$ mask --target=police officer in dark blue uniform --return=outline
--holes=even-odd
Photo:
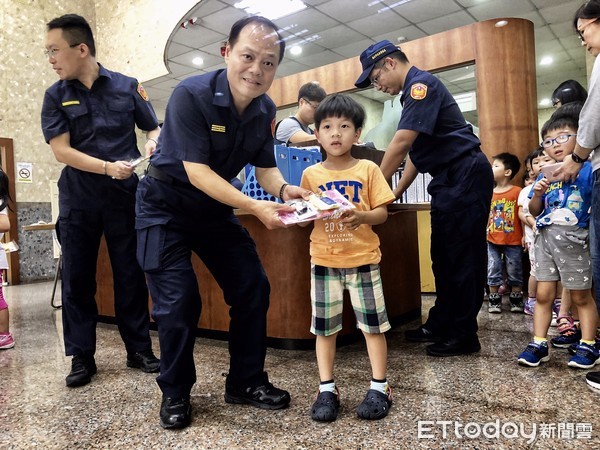
[[[425,324],[415,330],[407,330],[407,340],[419,342],[435,342],[425,348],[428,354],[434,356],[453,356],[480,351],[480,345],[477,335],[477,316],[483,301],[487,262],[486,228],[493,188],[493,177],[490,164],[480,148],[480,140],[473,134],[472,126],[467,123],[450,93],[436,77],[411,65],[403,51],[385,39],[369,47],[360,56],[363,71],[355,85],[362,88],[372,85],[377,89],[392,95],[401,94],[403,110],[396,132],[385,153],[381,166],[382,171],[389,180],[408,154],[405,169],[395,193],[398,198],[414,180],[418,172],[431,174],[433,178],[427,189],[431,196],[431,249],[432,267],[435,278],[437,298]]]
[[[95,362],[97,310],[95,299],[97,259],[102,233],[106,240],[113,272],[116,321],[127,351],[127,365],[148,372],[158,372],[159,361],[152,352],[149,330],[148,295],[144,274],[136,261],[135,196],[138,180],[129,161],[140,156],[134,126],[147,131],[146,153],[153,152],[160,131],[154,111],[143,88],[135,79],[107,70],[96,62],[93,34],[87,21],[79,15],[69,14],[57,18],[48,23],[46,50],[50,62],[60,79],[46,91],[42,109],[42,131],[57,160],[66,165],[59,180],[59,216],[57,225],[62,254],[62,279],[63,327],[66,355],[73,355],[71,372],[66,378],[67,386],[74,387],[88,384],[97,370]]]
[[[259,16],[249,16],[236,22],[232,28],[225,52],[226,69],[188,78],[175,88],[169,101],[157,151],[153,156],[145,178],[141,181],[137,195],[138,260],[146,273],[153,304],[152,315],[157,324],[161,349],[161,369],[157,381],[163,394],[159,422],[163,428],[184,428],[191,422],[190,392],[196,380],[193,348],[202,303],[191,259],[192,251],[199,256],[223,290],[225,301],[231,307],[229,337],[230,367],[226,382],[225,401],[229,403],[246,403],[264,409],[286,408],[290,401],[290,393],[272,386],[264,369],[266,350],[266,316],[269,303],[270,286],[252,239],[234,215],[232,206],[257,216],[269,229],[283,226],[276,211],[291,211],[291,206],[248,198],[228,182],[248,163],[254,164],[260,187],[284,200],[306,195],[308,191],[286,184],[275,163],[272,131],[275,115],[275,105],[265,93],[270,87],[284,52],[285,45],[272,22]]]

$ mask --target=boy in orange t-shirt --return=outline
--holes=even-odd
[[[381,256],[378,237],[371,226],[386,222],[388,215],[386,205],[396,199],[378,166],[372,161],[355,159],[351,153],[352,146],[358,140],[365,117],[364,109],[350,97],[339,93],[325,97],[315,112],[315,135],[328,156],[323,162],[309,167],[303,172],[301,186],[314,192],[336,189],[356,207],[337,218],[332,217],[315,221],[310,243],[311,265],[311,301],[312,309],[311,332],[316,335],[316,351],[320,382],[318,395],[311,409],[311,417],[317,421],[332,421],[336,419],[340,405],[339,392],[334,381],[334,363],[337,336],[342,327],[343,291],[348,290],[357,321],[357,326],[364,334],[373,377],[364,400],[356,409],[358,417],[370,420],[381,419],[387,415],[392,403],[392,392],[387,379],[387,346],[384,333],[391,328],[387,316],[379,267]]]
[[[522,258],[522,240],[523,232],[521,222],[518,217],[518,199],[521,188],[511,184],[511,180],[515,177],[520,168],[520,161],[515,155],[505,152],[493,157],[492,168],[495,182],[487,231],[488,251],[488,280],[489,292],[488,312],[493,313],[501,313],[501,295],[497,292],[503,281],[503,258],[505,264],[508,281],[511,290],[509,296],[512,312],[523,312],[523,296],[522,289],[523,281]]]

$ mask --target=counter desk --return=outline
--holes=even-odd
[[[314,336],[309,332],[311,316],[310,295],[310,270],[309,237],[312,227],[294,227],[269,230],[253,215],[241,213],[237,216],[255,241],[259,255],[271,285],[271,293],[267,324],[268,346],[283,348],[310,348],[314,346]],[[417,228],[417,211],[429,206],[394,204],[388,206],[389,218],[385,223],[374,227],[380,238],[382,255],[380,266],[387,311],[392,326],[421,316],[421,298]],[[198,326],[198,336],[226,339],[229,325],[229,308],[224,301],[221,289],[199,258],[193,255],[193,265],[197,275],[203,304],[201,317]],[[114,322],[114,316],[112,272],[106,246],[103,240],[99,253],[97,279],[97,302],[101,321]],[[342,344],[353,340],[360,336],[360,332],[356,329],[354,315],[348,298],[345,298],[343,328],[338,338]]]

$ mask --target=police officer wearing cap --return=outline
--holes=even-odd
[[[149,330],[148,295],[144,274],[136,260],[135,196],[138,180],[129,161],[139,157],[135,126],[147,131],[146,152],[150,153],[160,132],[154,111],[142,86],[134,79],[106,69],[96,62],[94,38],[90,26],[82,16],[68,14],[54,19],[47,24],[46,52],[50,63],[60,79],[47,90],[44,97],[41,118],[43,134],[58,161],[65,164],[59,180],[59,213],[57,228],[62,254],[62,279],[63,329],[66,355],[73,355],[71,372],[66,378],[67,386],[74,387],[88,384],[97,370],[95,362],[97,310],[95,298],[97,259],[101,236],[105,237],[113,271],[115,314],[117,325],[127,351],[127,366],[140,369],[145,372],[158,372],[159,361],[152,352]]]
[[[287,184],[276,166],[272,130],[276,109],[271,99],[265,94],[271,85],[286,47],[272,21],[259,16],[249,16],[239,20],[232,26],[224,56],[228,68],[188,78],[175,88],[169,101],[157,151],[152,157],[146,177],[141,181],[137,195],[138,260],[146,273],[153,303],[152,317],[157,321],[161,351],[161,369],[157,381],[163,395],[159,418],[163,428],[184,428],[191,422],[190,392],[196,380],[193,350],[202,301],[191,259],[192,252],[199,256],[222,289],[225,301],[230,307],[229,349],[230,365],[225,385],[225,402],[246,404],[265,409],[285,408],[290,402],[289,392],[272,386],[264,369],[266,350],[266,317],[269,304],[270,286],[252,239],[233,213],[235,207],[256,216],[269,229],[283,226],[277,215],[277,211],[292,211],[291,207],[272,202],[253,199],[243,194],[228,182],[248,163],[255,165],[257,179],[263,189],[283,200],[306,196],[308,191]]]
[[[380,168],[388,180],[406,158],[406,165],[395,193],[399,198],[415,179],[418,172],[431,174],[433,178],[427,190],[431,196],[431,256],[437,296],[426,322],[421,327],[406,332],[407,340],[417,342],[434,342],[426,347],[427,354],[434,356],[455,356],[480,351],[480,345],[477,335],[477,316],[483,301],[487,262],[486,228],[493,188],[493,177],[490,164],[480,148],[480,142],[463,116],[451,94],[436,77],[411,65],[403,51],[385,39],[370,46],[360,56],[363,71],[355,84],[359,89],[372,85],[378,90],[393,95],[401,94],[402,114],[395,134],[385,152]]]

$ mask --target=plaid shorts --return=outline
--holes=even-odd
[[[386,311],[380,274],[379,265],[365,265],[355,268],[346,269],[330,268],[312,264],[311,269],[311,304],[312,308],[311,333],[323,336],[328,336],[339,332],[342,328],[343,294],[344,290],[348,290],[357,321],[357,328],[369,334],[383,333],[391,328]]]

